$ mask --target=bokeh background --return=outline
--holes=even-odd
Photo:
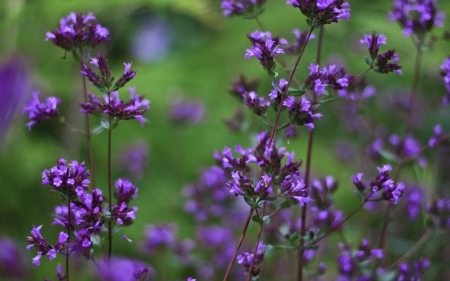
[[[45,41],[45,33],[59,26],[59,20],[73,11],[93,12],[99,23],[110,30],[110,41],[95,48],[92,54],[102,51],[109,60],[117,77],[123,72],[123,62],[133,62],[132,67],[138,74],[129,84],[151,101],[151,109],[144,116],[150,120],[142,129],[137,121],[121,122],[113,134],[113,180],[119,177],[130,177],[139,188],[139,196],[134,202],[139,208],[135,224],[120,231],[134,241],[140,241],[144,236],[145,225],[173,221],[179,224],[179,237],[191,237],[196,221],[184,211],[185,198],[182,187],[196,179],[200,168],[214,164],[213,152],[236,145],[251,146],[251,141],[242,133],[229,133],[223,119],[231,117],[242,103],[227,93],[231,79],[243,75],[260,78],[260,95],[271,90],[270,81],[256,59],[244,60],[245,49],[252,46],[246,36],[258,28],[256,22],[239,18],[223,18],[219,0],[158,0],[110,1],[88,0],[67,1],[45,0],[6,0],[0,2],[0,65],[10,76],[0,81],[0,169],[0,235],[17,242],[27,262],[20,267],[27,273],[26,277],[9,278],[0,276],[0,280],[42,280],[55,275],[56,262],[43,258],[39,268],[32,266],[31,259],[36,253],[25,251],[26,241],[32,226],[44,225],[42,232],[45,237],[54,237],[62,230],[51,225],[53,208],[62,201],[41,183],[41,171],[53,166],[58,158],[86,160],[87,152],[83,137],[54,122],[35,125],[30,132],[25,125],[27,121],[20,111],[35,91],[41,91],[41,98],[51,95],[61,97],[60,111],[70,123],[81,126],[83,121],[78,104],[81,99],[81,79],[78,65],[68,53],[67,59],[62,59],[63,50]],[[386,21],[391,2],[387,0],[367,1],[347,0],[351,5],[351,21],[326,26],[324,35],[323,62],[343,62],[350,73],[359,73],[365,69],[365,48],[358,41],[374,30],[387,36],[386,48],[396,48],[404,76],[368,74],[370,83],[376,85],[378,97],[369,101],[368,113],[375,117],[374,122],[402,135],[404,113],[398,107],[385,107],[393,98],[408,92],[411,82],[415,52],[411,39],[404,37],[398,24]],[[312,165],[314,176],[332,175],[341,182],[336,205],[348,213],[359,203],[352,194],[350,176],[368,167],[374,171],[376,166],[367,164],[362,143],[357,150],[352,147],[361,141],[342,116],[343,107],[337,102],[322,107],[324,116],[317,124]],[[441,123],[445,129],[450,127],[449,110],[439,106],[445,91],[438,68],[449,53],[450,42],[441,38],[450,25],[448,18],[443,27],[435,29],[433,35],[436,39],[433,49],[425,54],[421,74],[419,103],[424,106],[417,113],[418,126],[415,137],[426,144],[434,124]],[[271,33],[293,41],[293,28],[307,28],[305,18],[299,11],[281,1],[268,1],[260,20]],[[171,120],[171,101],[182,97],[204,104],[204,115],[193,123]],[[147,164],[142,175],[131,175],[127,173],[121,156],[129,146],[137,144],[148,146]],[[93,138],[94,160],[98,187],[106,187],[106,132]],[[161,259],[147,260],[158,271],[165,269],[164,277],[158,280],[183,280],[189,273]],[[139,249],[140,245],[116,238],[114,253],[130,257],[145,259]],[[431,155],[428,168],[422,169],[420,181],[432,187],[441,186],[445,179],[436,179],[438,167]],[[302,81],[308,74],[307,66],[314,60],[317,40],[312,40],[299,67],[298,78]],[[305,158],[307,131],[303,127],[299,138],[290,140],[287,150],[294,150],[299,158]],[[450,18],[450,1],[438,1],[438,5]],[[247,114],[254,123],[254,130],[265,130],[264,124]],[[76,280],[90,280],[82,270]],[[350,230],[349,237],[362,238]],[[421,236],[409,233],[411,240]],[[361,217],[356,217],[355,222],[366,221]],[[92,117],[94,126],[100,121]],[[99,94],[90,85],[89,91]],[[125,90],[120,95],[129,96]]]

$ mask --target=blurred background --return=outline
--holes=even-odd
[[[237,145],[248,147],[253,144],[245,134],[229,132],[224,120],[233,116],[242,102],[227,93],[231,79],[245,73],[247,77],[260,79],[259,95],[267,95],[271,89],[270,80],[256,59],[244,60],[245,49],[252,47],[246,35],[259,28],[255,21],[223,17],[219,0],[156,0],[110,1],[88,0],[65,1],[45,0],[5,0],[0,2],[0,97],[0,238],[18,246],[17,258],[26,260],[19,268],[23,274],[15,277],[0,276],[0,280],[41,280],[54,277],[57,263],[63,263],[62,259],[50,262],[44,257],[38,269],[30,262],[36,251],[26,252],[26,237],[34,226],[44,225],[41,231],[45,238],[55,237],[61,229],[51,225],[53,208],[62,202],[60,197],[50,193],[50,188],[41,184],[41,172],[55,165],[58,158],[82,161],[88,159],[85,138],[54,122],[37,123],[30,132],[25,125],[28,121],[21,111],[36,90],[41,92],[40,98],[56,95],[62,99],[59,110],[69,123],[83,128],[79,105],[82,92],[79,66],[70,55],[62,59],[64,51],[45,39],[45,33],[59,27],[59,20],[73,11],[93,12],[99,23],[110,30],[110,41],[101,44],[90,53],[95,57],[100,50],[108,58],[116,78],[123,72],[123,62],[131,62],[138,75],[128,84],[151,101],[151,107],[144,117],[150,120],[142,129],[137,121],[123,121],[113,132],[113,180],[127,176],[139,189],[139,196],[133,204],[139,207],[135,224],[120,231],[134,241],[143,240],[146,225],[167,222],[178,222],[178,237],[189,237],[193,235],[196,220],[184,211],[183,187],[197,179],[201,168],[215,164],[213,152]],[[389,0],[367,1],[347,0],[352,5],[350,22],[343,21],[325,27],[323,54],[323,62],[343,63],[349,73],[361,73],[366,67],[364,60],[366,48],[358,41],[374,30],[387,36],[387,43],[381,51],[396,48],[404,75],[368,73],[368,81],[377,88],[377,97],[368,101],[366,114],[373,116],[373,127],[402,135],[406,111],[401,106],[411,84],[415,50],[410,38],[405,38],[399,25],[386,19],[391,4]],[[354,127],[351,116],[346,116],[345,104],[338,101],[321,107],[324,117],[317,123],[312,165],[314,176],[332,175],[340,182],[336,205],[348,214],[360,203],[352,193],[350,176],[366,169],[376,173],[375,165],[364,154],[367,139],[361,138]],[[449,42],[441,38],[450,25],[448,18],[442,28],[435,28],[433,35],[436,40],[432,49],[424,55],[420,81],[420,90],[414,137],[426,145],[434,124],[441,123],[448,131],[450,127],[449,110],[440,106],[445,90],[438,69],[449,52]],[[294,41],[292,30],[307,28],[305,17],[297,10],[281,1],[268,0],[260,20],[272,34]],[[113,250],[116,254],[144,260],[160,271],[165,268],[166,273],[156,280],[182,280],[195,273],[157,259],[147,260],[139,249],[139,244],[116,239]],[[107,136],[105,132],[93,138],[94,161],[98,188],[106,187],[106,146]],[[437,190],[446,182],[445,177],[436,178],[438,170],[437,157],[428,156],[429,165],[420,172],[420,181]],[[295,151],[298,158],[305,159],[307,129],[301,128],[299,137],[290,140],[287,149]],[[307,66],[315,59],[316,40],[312,40],[300,65],[297,77],[302,81],[308,74]],[[195,116],[175,115],[177,104],[187,104],[196,112]],[[254,122],[252,129],[261,131],[266,129],[264,124],[246,112],[246,117]],[[438,1],[438,5],[450,18],[450,1]],[[137,150],[138,160],[129,155],[129,149]],[[137,160],[143,164],[136,169],[129,166]],[[91,280],[80,271],[79,280]],[[121,90],[121,97],[128,99],[127,90]],[[91,118],[93,126],[99,125],[99,119]],[[88,91],[100,94],[89,84]],[[413,240],[421,235],[410,234]],[[287,77],[279,70],[281,77]]]

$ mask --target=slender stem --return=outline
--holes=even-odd
[[[254,263],[256,259],[257,252],[260,240],[263,227],[264,223],[261,223],[258,231],[256,244],[254,249],[252,261],[248,272],[247,281],[250,281],[252,276],[253,269]],[[265,214],[266,202],[267,201],[264,201],[262,213],[261,218],[263,218]]]
[[[65,261],[66,263],[66,280],[68,281],[70,280],[69,275],[69,266],[70,248],[70,234],[71,216],[71,209],[70,200],[66,200],[68,201],[68,215],[67,234],[68,235],[67,242],[67,252]]]
[[[242,243],[245,236],[246,231],[247,231],[250,220],[253,214],[254,209],[252,207],[250,210],[244,226],[243,231],[240,238],[235,250],[235,251],[226,271],[223,281],[227,281],[229,276],[238,252],[240,248]]]
[[[427,229],[427,230],[423,236],[416,242],[416,244],[401,257],[395,262],[387,268],[385,269],[385,273],[386,272],[392,269],[402,262],[403,260],[407,260],[408,259],[421,247],[422,247],[431,236],[433,233],[434,232],[430,229]]]
[[[303,270],[304,258],[303,260],[304,252],[304,237],[306,233],[306,221],[307,209],[306,204],[303,204],[301,212],[301,233],[300,246],[297,255],[298,264],[297,267],[297,280],[302,281],[303,277]],[[311,164],[313,145],[314,134],[314,130],[310,130],[308,140],[307,155],[305,173],[305,180],[304,178],[305,185],[305,189],[309,189],[309,180],[311,168]],[[323,24],[320,28],[316,58],[316,63],[320,64],[322,44],[323,40],[323,32],[324,26],[323,28]],[[314,92],[312,103],[315,103],[316,99],[316,95]]]
[[[111,215],[112,211],[112,190],[111,185],[112,187],[111,180],[111,145],[112,135],[111,124],[112,118],[109,114],[109,119],[108,140],[108,157],[107,162],[108,184],[108,188],[109,208],[109,212]],[[111,218],[108,222],[108,243],[109,241],[108,248],[108,264],[109,262],[111,257],[112,249],[112,222]],[[109,101],[110,99],[110,93],[108,93],[109,97]]]
[[[76,132],[84,135],[87,135],[87,133],[77,128],[69,123],[65,121],[62,124],[67,127]]]
[[[92,187],[94,190],[96,186],[95,176],[95,173],[94,166],[92,149],[91,138],[92,135],[90,131],[89,114],[86,113],[85,115],[86,133],[85,133],[87,141],[88,151],[89,163],[91,179]],[[88,102],[86,79],[84,75],[80,75],[82,76],[83,90],[84,99],[84,103]]]
[[[408,111],[404,133],[400,150],[400,154],[398,168],[397,166],[394,182],[397,183],[399,177],[400,171],[404,164],[403,160],[404,156],[405,140],[411,129],[411,121],[414,110],[416,99],[418,87],[419,77],[422,58],[422,53],[418,45],[416,56],[414,70],[412,85],[409,103]],[[387,225],[389,221],[389,213],[392,204],[389,201],[386,210],[385,218],[383,224],[379,242],[379,248],[383,249],[385,241],[387,229]]]

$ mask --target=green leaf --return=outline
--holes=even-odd
[[[65,122],[65,117],[63,116],[59,116],[58,119],[58,123],[61,124]]]
[[[298,243],[296,242],[300,241],[301,237],[300,233],[296,232],[295,233],[291,235],[292,236],[288,238],[290,239],[288,239],[290,243]]]
[[[308,18],[307,17],[306,22],[309,27],[312,27],[312,22],[310,18]]]
[[[293,96],[303,96],[306,92],[304,84],[303,84],[300,89],[289,88],[288,91],[288,95]]]
[[[381,149],[379,152],[382,157],[389,161],[391,161],[397,163],[398,161],[397,157],[395,155],[388,151],[384,149]]]
[[[288,200],[286,200],[279,205],[280,209],[282,209],[289,208],[291,204],[290,203]]]
[[[252,219],[255,223],[256,222],[260,224],[263,224],[264,222],[263,218],[262,220],[261,217],[258,215],[254,215],[253,217],[252,215]]]
[[[279,130],[280,130],[285,128],[289,126],[290,125],[289,121],[288,123],[285,123],[281,125],[281,126],[276,129]]]
[[[118,122],[116,122],[112,124],[110,129],[112,130],[118,127]]]
[[[269,216],[267,215],[263,217],[263,220],[264,224],[270,224],[270,220],[271,221]]]
[[[397,271],[395,270],[390,270],[385,272],[381,275],[377,277],[379,278],[376,280],[383,281],[390,281],[395,280],[396,274],[397,276]]]
[[[104,131],[105,128],[101,125],[102,126],[99,126],[93,129],[91,133],[91,135],[97,135]]]
[[[109,124],[108,120],[106,120],[103,116],[101,119],[101,126],[106,129],[109,129]]]
[[[365,200],[365,198],[363,194],[358,190],[355,190],[353,191],[357,196],[358,197],[363,200]]]
[[[87,51],[83,54],[83,62],[85,63],[89,61],[90,57],[90,52],[89,50]]]
[[[371,66],[373,62],[372,59],[367,56],[365,56],[365,60],[366,64],[369,64],[367,65]]]
[[[247,204],[253,209],[257,209],[259,206],[258,202],[252,201],[254,200],[250,197],[244,196],[244,199]]]
[[[272,125],[268,123],[265,119],[261,118],[260,121],[269,127],[272,128]]]
[[[322,104],[332,102],[340,98],[338,97],[340,96],[335,95],[337,96],[335,96],[321,100],[317,103],[319,103]]]
[[[72,51],[73,56],[76,62],[82,63],[83,62],[81,58],[76,52],[77,51]]]
[[[272,78],[274,78],[278,76],[278,73],[273,71],[273,70],[268,69],[267,71],[268,75]]]

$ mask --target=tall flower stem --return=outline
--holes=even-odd
[[[297,267],[297,280],[302,281],[303,277],[303,266],[304,260],[303,262],[304,246],[304,237],[306,233],[306,220],[307,208],[306,204],[303,204],[301,212],[301,234],[300,245],[297,255],[298,264]],[[307,149],[307,154],[305,172],[305,180],[304,178],[305,185],[305,189],[309,189],[309,181],[310,175],[312,154],[314,135],[314,130],[310,130],[309,133]],[[320,32],[319,34],[316,61],[317,64],[320,64],[321,53],[323,33],[323,24],[320,28]],[[314,92],[312,103],[315,103],[316,98],[316,94]],[[307,43],[309,39],[309,34],[308,36]],[[310,33],[311,35],[312,29]]]
[[[108,135],[108,142],[107,163],[108,185],[109,212],[111,216],[112,210],[112,193],[111,172],[111,145],[112,135],[111,124],[112,118],[109,114],[109,121],[108,126],[109,124]],[[112,221],[111,218],[108,222],[108,264],[109,262],[111,257],[112,251]],[[109,94],[108,92],[109,102],[111,102],[110,92]]]
[[[250,266],[247,278],[247,281],[251,281],[253,268],[256,257],[259,244],[264,223],[261,223],[258,231],[256,244],[254,249],[252,261]],[[261,218],[263,219],[265,214],[266,202],[267,201],[264,201]]]
[[[68,235],[67,242],[67,246],[65,264],[66,262],[66,280],[69,281],[69,266],[70,248],[70,234],[71,216],[71,210],[70,199],[68,198],[68,215],[67,234]]]
[[[235,260],[244,238],[249,225],[250,220],[253,214],[254,210],[255,209],[251,208],[248,214],[241,236],[237,245],[235,251],[226,271],[223,281],[227,281],[230,274]]]
[[[92,185],[92,189],[95,189],[96,185],[95,179],[95,175],[93,157],[91,139],[92,133],[91,135],[89,119],[89,114],[85,114],[86,134],[86,135],[88,150],[89,163],[90,171]],[[88,102],[86,79],[84,75],[80,75],[82,76],[83,91],[84,99],[84,103]]]
[[[420,42],[417,47],[416,59],[415,60],[414,71],[412,85],[410,97],[406,122],[405,128],[401,145],[400,150],[400,155],[394,179],[394,182],[397,182],[402,168],[404,163],[403,158],[404,158],[405,144],[406,138],[409,133],[411,129],[411,121],[416,101],[418,86],[422,57],[422,52],[420,49]],[[379,248],[382,249],[384,245],[387,231],[387,226],[389,222],[389,213],[392,204],[389,201],[386,209],[385,218],[383,224],[379,242]]]

